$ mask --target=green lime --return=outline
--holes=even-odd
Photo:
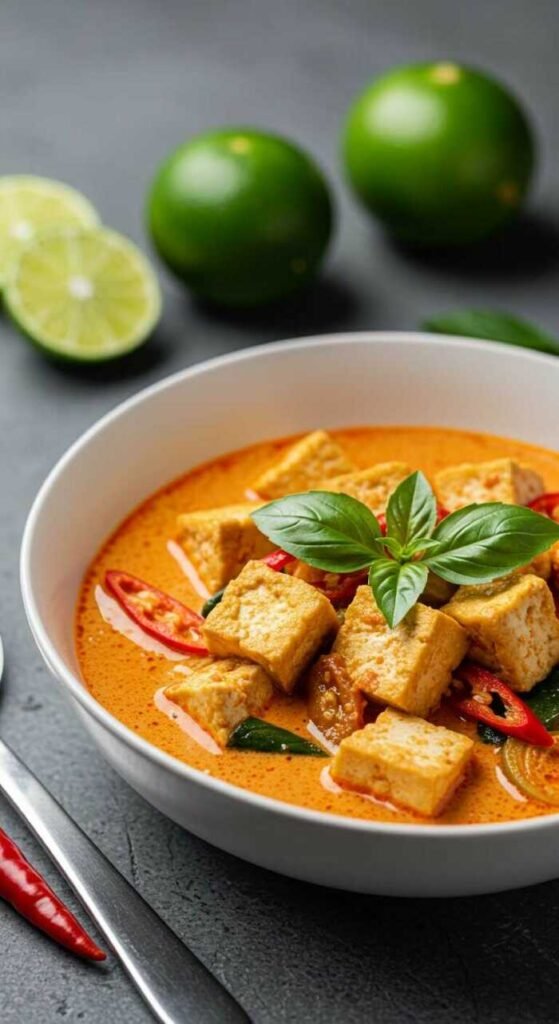
[[[22,250],[18,259],[13,263],[6,282],[4,298],[8,310],[16,323],[41,349],[58,358],[78,362],[99,362],[120,356],[138,347],[152,331],[159,317],[161,305],[159,286],[151,268],[139,250],[119,234],[104,228],[63,229],[39,235]]]
[[[148,200],[148,220],[152,239],[160,255],[174,273],[198,295],[215,303],[232,306],[251,306],[277,299],[299,288],[313,276],[325,252],[332,228],[332,204],[325,178],[310,157],[292,143],[274,135],[240,127],[213,131],[189,140],[170,155],[157,172]]]
[[[535,158],[535,146],[530,125],[516,99],[497,81],[477,71],[451,62],[399,67],[372,83],[350,108],[344,134],[344,160],[351,185],[366,207],[402,240],[425,245],[456,245],[472,242],[489,235],[517,212],[529,186]]]
[[[39,177],[19,175],[0,177],[0,286],[2,286],[11,264],[23,247],[40,231],[60,226],[90,227],[98,224],[99,220],[97,213],[87,199],[74,189],[62,183]]]

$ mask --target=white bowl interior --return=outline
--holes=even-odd
[[[555,415],[559,365],[543,357],[495,346],[415,335],[361,334],[275,345],[215,361],[182,373],[140,394],[104,419],[70,450],[44,486],[28,523],[23,556],[24,594],[35,632],[46,638],[70,672],[78,674],[73,641],[73,619],[77,591],[86,566],[105,537],[134,506],[160,486],[199,463],[258,440],[324,426],[375,424],[445,425],[496,433],[559,448],[559,418]]]

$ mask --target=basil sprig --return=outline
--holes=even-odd
[[[259,530],[274,543],[307,564],[329,572],[346,573],[369,568],[369,580],[377,605],[391,628],[399,624],[418,600],[425,587],[429,570],[452,584],[485,584],[525,565],[559,539],[559,523],[524,507],[497,503],[473,504],[454,512],[436,525],[436,500],[429,483],[421,472],[415,472],[402,481],[390,497],[386,512],[386,536],[382,535],[379,521],[364,504],[347,495],[322,491],[314,491],[293,495],[271,502],[251,514]]]

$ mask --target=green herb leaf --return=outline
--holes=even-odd
[[[420,538],[415,541],[410,542],[403,550],[402,554],[407,560],[417,554],[424,554],[438,551],[440,547],[440,542],[431,538]]]
[[[478,736],[483,743],[490,745],[500,746],[505,742],[506,738],[504,734],[498,732],[488,725],[478,723],[477,730]]]
[[[545,680],[536,686],[524,700],[534,713],[547,728],[551,728],[559,717],[559,667],[556,667]]]
[[[525,507],[495,503],[470,505],[451,514],[439,523],[432,537],[441,543],[437,552],[428,555],[424,562],[436,574],[449,582],[459,584],[472,584],[489,582],[527,564],[531,559],[549,549],[553,543],[559,540],[559,524]]]
[[[225,591],[225,586],[207,599],[202,608],[200,613],[205,619],[213,609],[215,607],[221,602]]]
[[[260,719],[250,717],[241,722],[232,733],[228,742],[228,747],[232,748],[262,752],[327,757],[328,755],[322,748],[308,741],[296,734]]]
[[[252,513],[252,518],[261,532],[279,547],[311,566],[331,572],[351,572],[366,568],[383,551],[378,542],[382,538],[379,524],[372,512],[358,500],[347,495],[320,491],[311,491],[306,493],[292,495],[273,501]]]
[[[500,311],[465,309],[450,312],[430,318],[421,325],[423,329],[431,332],[469,337],[494,341],[556,355],[559,354],[559,340],[529,322]]]
[[[523,698],[525,702],[544,725],[548,728],[552,728],[559,718],[559,667],[555,667],[549,676],[534,688],[527,696]],[[506,736],[488,726],[478,725],[478,734],[484,743],[501,744],[506,740]]]
[[[404,546],[422,537],[427,539],[433,530],[436,520],[436,501],[431,488],[423,473],[416,471],[403,480],[389,498],[386,511],[387,530],[388,536],[395,538]]]
[[[391,555],[398,561],[402,559],[403,549],[401,543],[393,537],[385,536],[382,541],[383,547],[390,552]]]
[[[388,624],[392,628],[399,624],[417,601],[425,587],[428,575],[427,566],[422,562],[409,562],[402,564],[388,558],[378,558],[371,565],[369,575],[369,581],[377,604]]]

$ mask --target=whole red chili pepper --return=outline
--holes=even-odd
[[[0,897],[12,905],[14,909],[35,926],[61,945],[83,958],[99,961],[106,960],[106,953],[98,947],[70,911],[61,901],[40,874],[33,868],[13,841],[0,828]]]
[[[451,698],[451,703],[455,711],[460,714],[489,726],[504,734],[535,745],[549,747],[554,743],[553,737],[533,712],[510,687],[492,673],[473,662],[465,661],[454,673],[455,677],[467,683],[471,688],[471,695],[463,696],[460,692],[454,691]],[[491,699],[495,694],[504,704],[504,712],[500,714],[491,707]]]
[[[528,507],[533,510],[552,519],[556,518],[553,514],[555,510],[559,508],[559,492],[550,492],[541,495],[529,503]]]
[[[129,617],[146,633],[170,648],[181,653],[205,656],[209,653],[207,649],[202,643],[201,626],[203,622],[202,617],[176,599],[139,579],[122,571],[108,570],[105,577],[107,587]]]

